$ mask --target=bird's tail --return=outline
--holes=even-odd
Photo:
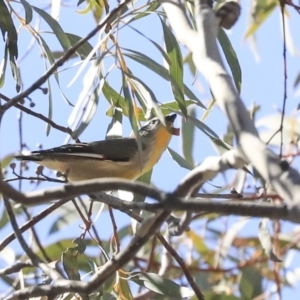
[[[17,154],[14,156],[17,160],[24,161],[41,161],[43,160],[43,156],[39,154],[23,154],[19,153],[21,154]]]

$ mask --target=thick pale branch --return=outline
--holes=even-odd
[[[109,179],[98,179],[76,182],[78,183],[71,183],[58,187],[38,191],[30,192],[24,194],[17,191],[7,183],[3,182],[0,182],[0,192],[12,199],[16,202],[25,205],[32,205],[44,203],[58,199],[71,199],[79,195],[86,194],[92,195],[91,194],[103,191],[118,190],[124,190],[129,191],[153,198],[160,201],[163,197],[164,193],[152,186],[142,183],[128,180],[108,178]]]
[[[184,13],[184,9],[179,1],[175,0],[162,1],[163,7],[167,15],[169,21],[179,41],[184,45],[192,52],[194,62],[197,68],[204,76],[207,80],[209,84],[216,101],[228,118],[235,132],[239,148],[244,156],[246,161],[251,162],[265,180],[271,184],[282,198],[297,209],[300,202],[300,176],[294,169],[281,163],[278,157],[268,149],[266,145],[260,141],[257,131],[244,105],[236,91],[231,78],[228,74],[223,64],[216,41],[220,20],[206,3],[195,1],[196,8],[195,13],[197,22],[198,32],[191,29],[187,21]]]
[[[189,197],[193,192],[198,190],[203,183],[207,181],[212,179],[220,173],[232,168],[242,168],[246,163],[240,155],[240,152],[234,149],[224,153],[222,156],[214,157],[208,157],[198,166],[190,172],[186,176],[177,187],[174,193],[179,197]]]

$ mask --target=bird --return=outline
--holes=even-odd
[[[16,154],[15,159],[23,161],[30,161],[59,172],[63,174],[68,182],[73,182],[92,179],[103,178],[120,178],[134,180],[146,173],[156,164],[167,147],[171,139],[172,135],[179,135],[179,128],[174,128],[173,124],[176,118],[176,114],[172,114],[165,117],[165,121],[166,127],[157,117],[150,120],[138,131],[139,135],[138,140],[134,135],[128,138],[121,138],[111,139],[86,143],[80,143],[68,144],[49,149]]]

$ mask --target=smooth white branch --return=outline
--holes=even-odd
[[[283,164],[277,156],[259,139],[257,130],[237,92],[230,77],[225,68],[217,45],[217,37],[220,20],[210,6],[204,1],[195,1],[195,16],[197,24],[197,31],[193,30],[188,23],[182,4],[177,0],[162,0],[162,5],[166,13],[171,26],[179,42],[186,46],[192,53],[194,62],[197,69],[201,72],[208,82],[211,90],[219,106],[228,118],[235,133],[238,145],[238,149],[245,160],[253,165],[264,179],[272,185],[278,193],[290,206],[295,208],[295,215],[290,215],[291,219],[299,218],[300,188],[300,177],[298,172],[287,164]]]

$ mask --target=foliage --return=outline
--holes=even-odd
[[[80,15],[83,24],[91,16],[98,27],[96,38],[88,39],[72,30],[72,23],[67,30],[58,19],[62,9],[60,1],[52,1],[51,6],[43,5],[37,7],[27,0],[13,1],[0,0],[0,26],[4,42],[3,58],[0,67],[0,87],[4,88],[8,83],[8,60],[17,93],[24,93],[24,85],[30,91],[13,104],[13,108],[21,115],[30,114],[20,126],[19,137],[20,141],[19,150],[26,150],[26,137],[35,130],[23,124],[34,118],[47,123],[44,135],[49,136],[55,129],[68,134],[66,141],[80,139],[92,125],[105,115],[111,119],[106,136],[122,136],[121,123],[128,118],[135,132],[140,123],[154,116],[162,118],[173,111],[182,116],[182,126],[183,156],[172,148],[168,150],[177,167],[192,170],[197,164],[193,156],[195,133],[198,129],[213,146],[219,155],[234,147],[232,128],[228,127],[224,137],[205,123],[212,110],[216,109],[214,99],[207,106],[199,97],[187,78],[198,75],[191,54],[180,45],[159,2],[155,1],[128,1],[113,14],[108,2],[100,0],[77,1],[78,7],[67,7],[68,14]],[[275,286],[279,295],[282,288],[288,287],[295,281],[299,281],[297,270],[278,263],[291,249],[298,253],[300,249],[298,230],[296,237],[292,229],[289,233],[280,232],[280,221],[272,221],[274,232],[272,239],[268,227],[268,220],[264,219],[259,223],[246,217],[228,219],[215,213],[200,212],[193,215],[191,230],[178,237],[167,240],[175,254],[170,258],[171,250],[166,248],[160,235],[155,235],[145,243],[133,260],[128,261],[89,294],[68,292],[62,295],[61,299],[81,298],[86,299],[135,299],[135,295],[146,293],[150,299],[196,299],[194,283],[207,299],[257,299],[266,293],[266,284]],[[32,249],[34,253],[63,274],[65,278],[76,281],[86,281],[94,276],[108,261],[113,260],[135,234],[139,217],[147,218],[150,214],[144,210],[140,215],[131,210],[130,220],[122,218],[117,211],[101,203],[89,201],[83,196],[55,208],[55,217],[50,215],[53,203],[41,208],[26,208],[19,205],[14,205],[14,212],[19,221],[35,222],[38,217],[40,223],[34,226],[31,222],[26,229],[32,228]],[[10,286],[10,292],[30,286],[50,283],[40,273],[38,268],[28,265],[18,268],[18,262],[25,263],[28,258],[15,242],[10,244],[14,237],[7,238],[2,235],[0,244],[1,258],[7,266],[17,266],[11,271],[0,270],[1,278],[0,288]],[[220,193],[224,193],[222,200],[239,199],[242,193],[245,199],[278,201],[280,197],[270,189],[257,196],[257,189],[266,187],[260,176],[249,166],[243,170],[231,172],[234,181],[222,180],[222,189],[215,185],[203,190],[200,196],[215,200]],[[282,136],[271,137],[278,128],[281,115],[261,117],[256,124],[269,130],[261,132],[261,138],[277,150],[284,145],[284,155],[293,158],[298,155],[299,126],[297,118],[284,118]],[[12,173],[15,180],[22,180],[27,189],[37,189],[45,182],[51,181],[44,170],[37,171],[37,176],[33,176],[27,163],[17,169],[11,153],[2,158],[2,169],[7,181]],[[227,31],[220,29],[218,39],[238,93],[242,90],[242,69]],[[40,111],[35,106],[40,97],[25,79],[35,69],[22,65],[32,51],[36,51],[36,46],[41,54],[35,63],[45,69],[35,76],[35,80],[47,73],[51,73],[38,87],[48,99]],[[268,17],[279,5],[279,1],[261,0],[255,2],[251,21],[244,36],[251,39]],[[143,32],[142,19],[161,27],[155,40]],[[132,48],[123,47],[123,39],[134,39],[134,33],[152,48],[149,53],[132,41]],[[84,85],[78,89],[78,99],[71,99],[67,96],[65,75],[71,71],[69,86],[77,88],[81,79]],[[195,29],[194,1],[185,1],[184,5],[190,25]],[[164,89],[170,88],[170,98],[162,102],[157,94],[156,82],[161,82]],[[67,125],[62,125],[54,117],[65,106],[70,112]],[[0,226],[1,230],[10,227],[6,211],[2,208]],[[125,194],[125,198],[137,203],[145,201],[145,197]],[[243,229],[254,224],[256,229],[245,235]],[[225,193],[229,188],[240,186],[237,193]],[[11,99],[0,93],[1,101],[9,103]],[[151,182],[150,173],[139,181]],[[106,110],[102,107],[100,99],[106,99]],[[9,126],[9,121],[4,119],[1,126]],[[201,120],[195,114],[200,111],[204,115]],[[250,112],[255,120],[256,107]],[[73,229],[64,237],[66,228]],[[149,74],[158,81],[149,81]],[[295,87],[299,82],[299,75],[295,80]],[[58,89],[62,98],[56,97]],[[24,44],[30,45],[24,52]],[[163,227],[161,232],[166,233],[167,229]],[[113,195],[122,198],[121,193]],[[56,69],[50,69],[56,64]],[[76,239],[72,240],[74,232]]]

